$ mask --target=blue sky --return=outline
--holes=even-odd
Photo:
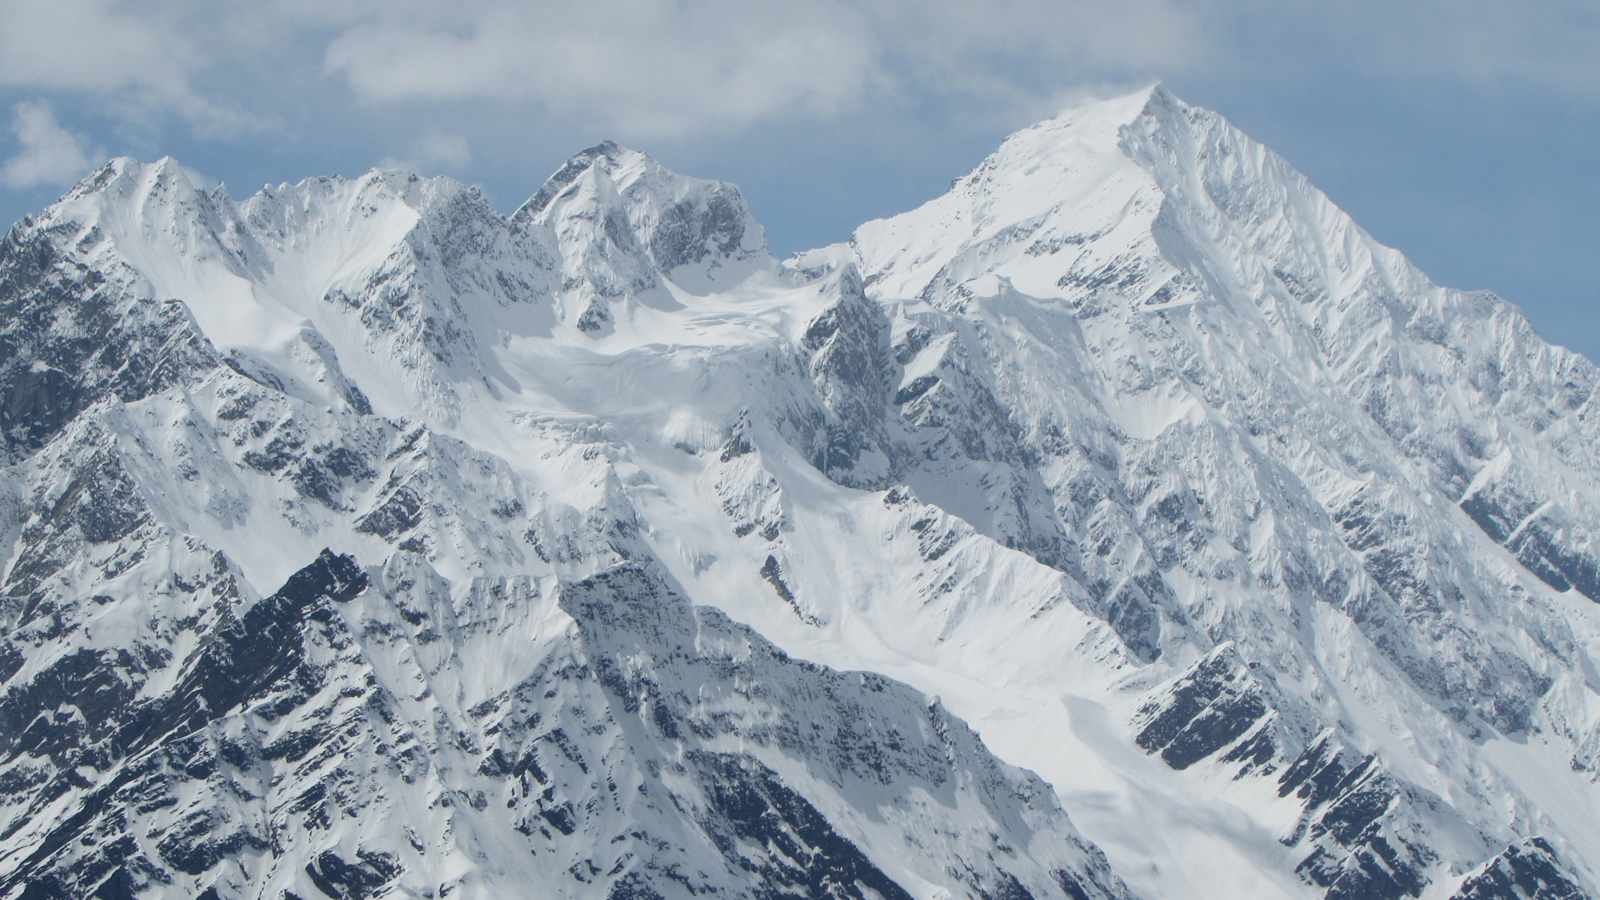
[[[1215,109],[1284,155],[1384,242],[1399,247],[1442,283],[1493,289],[1524,308],[1543,335],[1600,359],[1600,287],[1589,271],[1600,228],[1600,3],[1554,0],[1523,6],[1481,0],[1315,3],[1201,0],[1000,0],[980,5],[883,0],[866,5],[835,1],[523,3],[506,0],[255,0],[5,0],[0,40],[0,219],[9,222],[47,203],[79,174],[105,155],[174,156],[245,195],[262,184],[395,163],[480,184],[504,210],[519,204],[569,153],[607,137],[649,151],[674,169],[738,182],[781,253],[840,239],[864,219],[900,211],[940,193],[1011,131],[1049,115],[1073,98],[1114,93],[1159,79],[1185,100]]]

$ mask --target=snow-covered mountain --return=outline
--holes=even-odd
[[[1217,117],[1156,89],[1072,109],[1013,136],[942,198],[780,263],[736,187],[672,173],[645,155],[607,142],[575,155],[510,217],[467,185],[388,171],[269,187],[244,201],[194,186],[176,162],[113,161],[3,238],[0,270],[0,897],[1176,897],[1575,897],[1600,889],[1600,370],[1540,338],[1505,300],[1442,288],[1365,233],[1285,162]]]

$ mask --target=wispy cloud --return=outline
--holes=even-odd
[[[345,82],[360,101],[389,105],[469,100],[527,104],[559,115],[585,115],[599,126],[643,137],[722,133],[772,120],[826,119],[874,106],[914,107],[935,101],[981,107],[1030,105],[1074,76],[1179,69],[1199,64],[1209,52],[1202,18],[1171,0],[1125,0],[1117,4],[1002,0],[980,7],[891,0],[869,4],[816,0],[776,4],[719,2],[687,4],[622,2],[535,7],[495,2],[376,10],[338,30],[326,48],[322,71]]]
[[[5,27],[0,29],[0,85],[38,92],[69,92],[114,98],[126,104],[177,116],[197,133],[215,137],[252,131],[256,120],[232,101],[200,87],[203,73],[228,56],[228,47],[204,42],[205,24],[189,15],[189,3],[164,0],[132,6],[111,0],[6,0]]]
[[[1400,6],[1372,0],[1344,4],[1268,3],[1263,0],[994,0],[988,4],[828,0],[765,2],[641,0],[531,4],[514,0],[355,0],[334,4],[310,0],[8,0],[0,42],[0,88],[28,95],[90,97],[109,115],[130,108],[140,128],[177,126],[205,138],[281,132],[278,121],[294,122],[304,136],[344,134],[352,116],[429,121],[467,109],[494,109],[496,117],[641,140],[704,141],[771,125],[832,124],[867,112],[890,128],[895,116],[1022,124],[1075,84],[1126,84],[1196,73],[1234,79],[1348,72],[1493,84],[1514,81],[1592,96],[1600,94],[1600,21],[1589,0],[1553,0],[1522,8],[1481,0],[1425,0]],[[462,168],[473,157],[409,147],[400,155],[441,168]],[[483,135],[450,126],[463,140],[488,148]]]
[[[362,101],[384,104],[469,100],[522,103],[562,115],[584,112],[604,126],[624,125],[636,135],[679,135],[694,129],[719,130],[746,126],[771,115],[824,114],[855,104],[878,77],[869,32],[852,6],[816,0],[818,8],[800,16],[744,5],[702,4],[573,4],[530,11],[512,4],[474,8],[461,15],[377,16],[340,32],[326,48],[323,71],[343,81]]]
[[[408,155],[401,157],[386,157],[378,163],[379,168],[391,168],[422,172],[442,171],[457,172],[465,168],[472,160],[470,144],[467,139],[459,135],[432,132],[413,142]]]
[[[0,165],[0,183],[12,189],[23,189],[41,186],[57,186],[69,183],[86,172],[101,154],[86,149],[83,142],[59,123],[49,105],[41,101],[27,101],[14,105],[12,112],[12,130],[17,149],[14,155]]]

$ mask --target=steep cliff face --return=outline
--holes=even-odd
[[[253,602],[207,585],[206,600],[224,606],[177,655],[133,658],[81,650],[13,680],[5,712],[15,803],[71,810],[65,817],[31,819],[10,838],[23,847],[1,885],[22,895],[377,896],[441,892],[479,896],[910,896],[947,884],[977,895],[1129,896],[1100,853],[1072,829],[1048,785],[991,757],[975,734],[929,699],[896,682],[800,663],[713,610],[693,608],[647,565],[628,562],[556,587],[530,579],[475,579],[459,593],[419,556],[400,550],[374,571],[326,550],[272,595]],[[42,758],[80,775],[71,784],[26,778]],[[51,720],[27,720],[37,705],[64,710]]]
[[[1231,649],[1181,677],[1162,710],[1183,724],[1140,712],[1141,745],[1183,769],[1203,755],[1231,766],[1264,751],[1266,720],[1284,759],[1314,749],[1325,726],[1393,767],[1392,775],[1439,796],[1487,835],[1510,795],[1514,822],[1549,822],[1544,778],[1530,775],[1544,755],[1563,760],[1578,817],[1592,809],[1595,772],[1582,748],[1593,727],[1593,679],[1584,660],[1593,646],[1595,521],[1584,496],[1594,462],[1596,370],[1588,360],[1539,340],[1515,308],[1494,297],[1436,287],[1396,252],[1377,244],[1280,159],[1224,122],[1157,89],[1072,111],[1015,135],[947,195],[904,215],[862,226],[848,244],[801,258],[811,268],[854,262],[882,304],[934,310],[954,338],[987,348],[980,369],[1028,447],[1062,533],[1079,539],[1060,561],[1034,551],[1035,558],[1103,586],[1117,568],[1145,584],[1167,653]],[[1431,853],[1416,854],[1412,883],[1361,889],[1416,894],[1426,883]],[[1457,851],[1433,850],[1457,867],[1483,846],[1469,839]],[[1132,565],[1112,566],[1118,546],[1138,546]],[[1311,856],[1302,871],[1324,884]]]
[[[737,188],[677,174],[610,142],[579,152],[508,218],[470,187],[391,172],[270,187],[243,202],[193,187],[176,162],[111,162],[0,244],[0,896],[600,896],[1120,897],[1197,895],[1388,897],[1592,892],[1600,862],[1600,544],[1595,366],[1542,340],[1504,300],[1441,288],[1361,230],[1283,161],[1220,119],[1156,89],[1074,109],[1015,135],[942,198],[858,229],[848,242],[775,262]]]

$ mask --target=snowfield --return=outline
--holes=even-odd
[[[608,142],[578,153],[509,217],[471,186],[392,171],[271,186],[242,201],[195,185],[176,161],[113,160],[0,242],[0,897],[1300,897],[1581,897],[1600,892],[1600,369],[1541,338],[1508,301],[1442,287],[1368,235],[1280,158],[1212,114],[1156,88],[1075,108],[1016,134],[939,199],[857,229],[846,242],[776,261],[737,187],[669,172],[646,155]]]

